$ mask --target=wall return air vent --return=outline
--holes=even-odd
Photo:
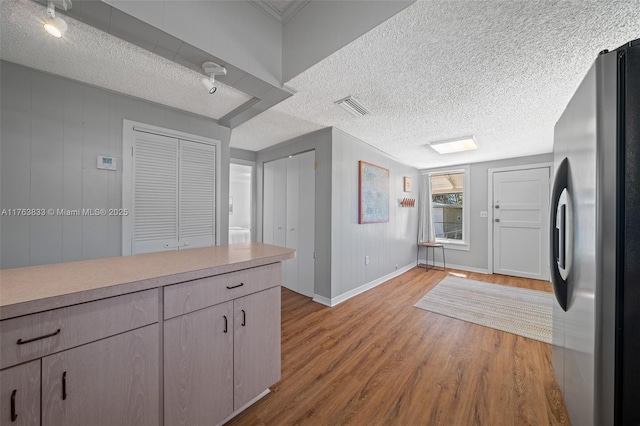
[[[353,96],[349,96],[334,102],[337,105],[341,107],[353,115],[359,117],[371,114],[371,112],[365,107],[355,98]]]

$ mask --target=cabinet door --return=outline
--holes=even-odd
[[[42,425],[159,425],[159,332],[158,323],[42,358]]]
[[[233,302],[230,301],[164,321],[164,416],[166,425],[194,425],[217,424],[233,413]]]
[[[36,360],[31,362],[4,370],[0,372],[0,384],[1,392],[0,397],[1,409],[0,424],[21,426],[24,425],[40,425],[40,360]]]
[[[280,322],[281,290],[279,286],[234,300],[234,405],[234,409],[238,410],[280,379],[281,357]]]

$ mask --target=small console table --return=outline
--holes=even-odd
[[[445,271],[446,267],[445,254],[444,246],[442,243],[432,242],[418,242],[417,259],[417,266],[419,266],[419,255],[421,247],[426,247],[426,251],[425,270],[430,270],[436,268],[435,261],[435,248],[442,248],[442,254],[443,266],[441,270]],[[432,263],[433,264],[429,265],[428,258],[429,248],[433,249],[432,250]]]

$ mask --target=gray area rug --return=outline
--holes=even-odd
[[[468,279],[448,276],[439,283],[413,306],[426,310],[454,318],[538,340],[547,343],[551,343],[552,333],[552,319],[553,293],[520,288],[510,286],[486,283]]]

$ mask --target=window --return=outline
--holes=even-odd
[[[428,171],[423,174],[421,184],[421,195],[426,202],[421,205],[421,218],[422,224],[420,241],[434,241],[444,243],[447,248],[465,250],[469,250],[469,208],[468,204],[469,184],[469,166],[465,166],[454,169]]]
[[[435,238],[439,239],[461,241],[463,240],[463,224],[462,217],[464,190],[464,173],[458,172],[453,173],[437,174],[430,175],[431,185],[431,195],[433,218],[432,216]]]

